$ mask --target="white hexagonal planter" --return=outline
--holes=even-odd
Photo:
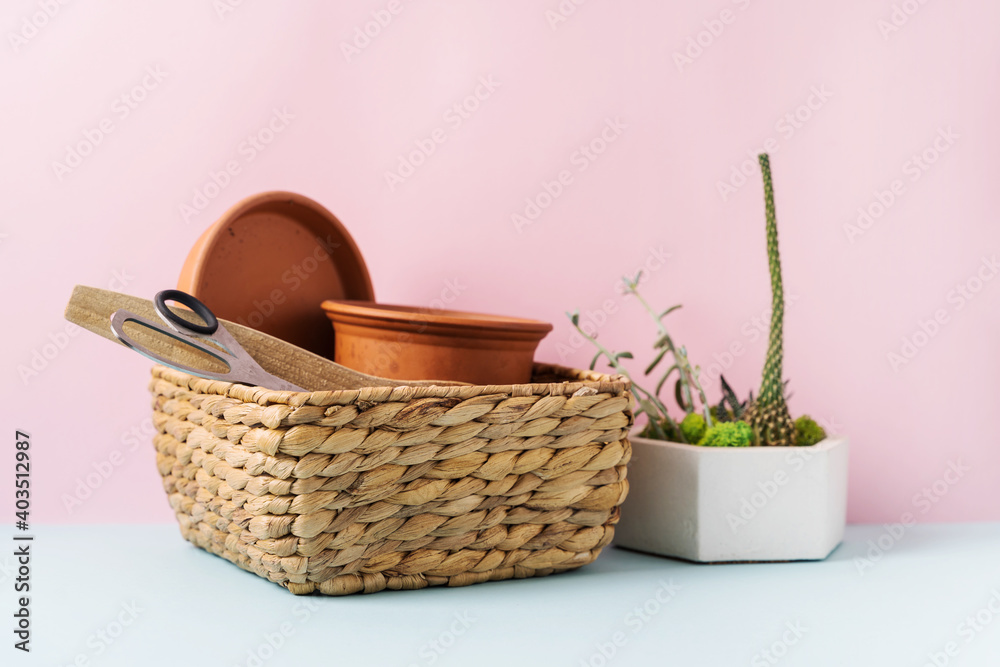
[[[753,447],[731,448],[703,447],[634,437],[628,472],[629,494],[623,505],[614,543],[625,548],[700,562],[823,560],[842,540],[845,526],[848,466],[848,439],[830,437],[811,447]]]

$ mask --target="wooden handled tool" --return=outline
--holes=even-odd
[[[383,378],[360,373],[274,337],[230,321],[219,319],[219,323],[266,372],[309,391],[319,391],[387,386],[451,386],[465,383],[445,381],[408,381]],[[152,321],[161,321],[152,301],[137,297],[91,287],[76,285],[65,311],[65,319],[121,345],[110,326],[111,316],[118,310],[125,310]],[[226,366],[209,355],[170,337],[137,326],[129,334],[134,341],[181,364],[214,372],[225,371]],[[174,311],[178,314],[187,311]]]

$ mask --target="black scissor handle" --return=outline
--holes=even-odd
[[[158,292],[154,298],[154,304],[157,311],[168,322],[198,334],[211,335],[219,329],[219,321],[208,307],[195,297],[177,289],[169,289]],[[192,322],[181,317],[172,311],[166,304],[167,300],[179,303],[189,308],[206,323],[202,325]]]

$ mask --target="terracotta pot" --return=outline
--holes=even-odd
[[[189,253],[178,281],[178,288],[199,298],[220,318],[231,320],[266,333],[330,359],[334,358],[334,344],[325,319],[318,306],[326,298],[374,300],[371,281],[363,258],[351,236],[335,216],[312,199],[295,193],[275,191],[253,195],[236,204],[202,234]]]
[[[335,331],[335,360],[342,365],[367,373],[402,380],[431,379],[459,381],[480,385],[522,384],[530,382],[534,355],[537,345],[553,329],[551,324],[533,320],[481,314],[380,304],[368,301],[328,301],[321,304]]]

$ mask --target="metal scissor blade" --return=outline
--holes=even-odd
[[[202,377],[225,381],[233,381],[233,357],[225,357],[220,351],[200,342],[196,338],[136,315],[126,310],[116,310],[110,318],[111,329],[117,339],[128,347],[152,360],[174,369]],[[216,372],[184,365],[149,349],[131,338],[124,330],[124,325],[128,322],[133,322],[174,340],[187,347],[192,347],[220,361],[227,367],[227,371],[223,373]]]
[[[239,345],[270,377],[279,378],[279,383],[256,381],[259,385],[274,389],[294,391],[296,385],[306,391],[351,390],[366,387],[431,386],[457,386],[465,383],[432,380],[418,381],[395,380],[367,375],[342,366],[291,344],[232,321],[220,319],[219,322]],[[117,344],[123,345],[108,325],[110,317],[118,310],[126,310],[155,321],[160,318],[151,301],[130,295],[76,284],[65,310],[65,317],[69,321]],[[189,364],[200,364],[203,358],[186,345],[177,345],[177,358]]]

